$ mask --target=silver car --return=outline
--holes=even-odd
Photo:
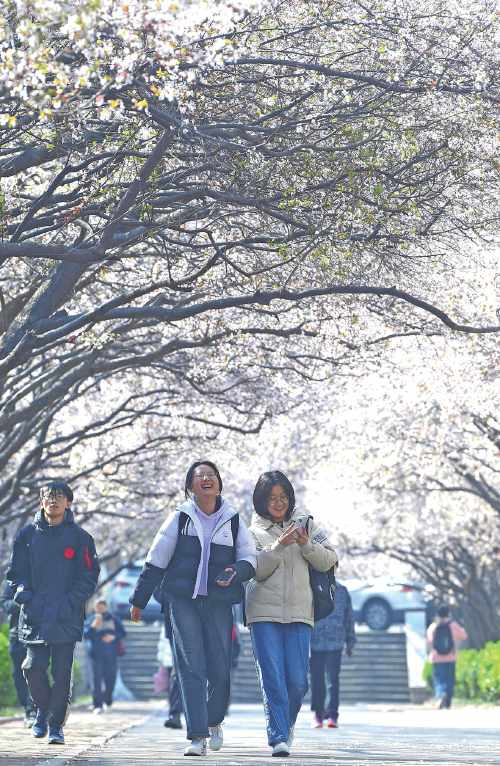
[[[341,581],[347,588],[351,596],[355,621],[361,623],[365,623],[371,630],[386,630],[393,624],[404,623],[406,611],[429,611],[429,597],[424,583],[412,583],[400,580],[396,581],[383,578],[374,578],[366,581],[356,580],[345,580]]]

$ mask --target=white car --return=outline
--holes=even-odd
[[[374,578],[366,581],[356,580],[340,580],[347,588],[351,596],[355,621],[361,623],[365,623],[371,630],[387,630],[392,624],[404,623],[406,611],[422,611],[428,612],[429,604],[429,598],[424,583],[411,583],[403,581],[394,581],[382,578]]]

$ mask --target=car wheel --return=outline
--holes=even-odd
[[[387,630],[392,623],[392,610],[389,604],[381,598],[375,598],[367,602],[363,609],[363,620],[371,630]]]

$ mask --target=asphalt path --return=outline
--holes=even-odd
[[[234,705],[224,725],[225,743],[222,750],[202,758],[185,758],[183,752],[186,743],[184,731],[174,731],[163,728],[164,711],[158,702],[118,703],[107,715],[95,716],[87,710],[73,710],[65,728],[67,745],[59,747],[34,739],[18,720],[0,725],[0,766],[177,766],[194,761],[223,766],[257,766],[288,763],[300,766],[388,766],[395,764],[409,766],[500,766],[500,707],[459,707],[449,710],[436,710],[428,706],[390,705],[345,706],[342,710],[338,730],[310,729],[310,713],[306,709],[299,714],[294,745],[289,758],[272,758],[266,739],[263,711],[259,705]]]

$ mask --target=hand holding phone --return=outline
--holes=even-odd
[[[299,546],[303,546],[307,543],[309,539],[308,526],[308,517],[302,517],[296,520],[296,541]]]
[[[216,580],[216,584],[222,587],[228,587],[231,583],[236,575],[236,571],[231,567],[227,567],[224,571],[217,576]]]
[[[297,529],[294,523],[291,523],[280,536],[278,539],[278,541],[281,545],[286,546],[296,543],[297,533]]]

